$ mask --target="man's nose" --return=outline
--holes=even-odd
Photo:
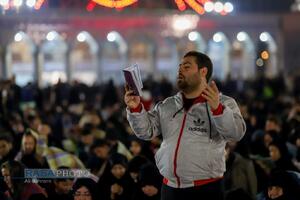
[[[183,68],[179,67],[177,73],[178,75],[182,75],[182,69]]]
[[[179,66],[178,71],[178,72],[182,72],[182,66]]]

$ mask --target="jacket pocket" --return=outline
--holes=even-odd
[[[162,144],[158,151],[156,152],[155,157],[156,164],[161,174],[162,175],[166,177],[170,177],[170,163],[171,161],[169,160],[171,156],[170,154],[169,156],[169,152],[168,148],[170,148]]]

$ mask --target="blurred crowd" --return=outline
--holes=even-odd
[[[71,83],[64,83],[59,81],[56,85],[40,88],[34,83],[29,83],[23,87],[19,87],[12,79],[0,81],[0,164],[1,168],[0,189],[0,199],[8,200],[53,199],[122,200],[159,200],[162,178],[155,165],[154,156],[161,143],[161,138],[156,138],[151,141],[143,141],[137,138],[132,131],[126,119],[126,109],[123,102],[124,86],[116,86],[112,81],[102,84],[90,86],[75,81]],[[258,78],[252,81],[235,81],[217,82],[219,89],[226,95],[234,97],[237,101],[247,125],[247,131],[245,137],[238,143],[228,142],[226,149],[226,170],[223,181],[224,185],[224,192],[226,199],[280,199],[299,200],[300,174],[300,88],[296,87],[299,78],[288,79],[278,78],[270,80],[265,78]],[[48,181],[23,180],[25,168],[36,169],[89,169],[92,175],[88,178],[77,179],[67,178],[59,178]],[[150,77],[144,81],[144,95],[142,99],[145,108],[149,110],[158,102],[176,93],[176,87],[166,79],[155,81]]]

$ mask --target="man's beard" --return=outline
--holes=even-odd
[[[199,87],[197,86],[201,83],[191,82],[190,80],[190,84],[188,81],[186,81],[185,77],[181,77],[183,78],[178,79],[180,78],[177,78],[177,82],[176,82],[178,89],[185,93],[190,93],[194,91]]]
[[[182,79],[177,79],[177,83],[176,81],[177,85],[177,86],[179,90],[184,91],[188,88],[188,84],[185,79],[186,78],[180,78]]]
[[[26,155],[30,156],[28,155],[34,155],[35,151],[34,153],[34,149],[32,150],[23,150],[23,154]]]

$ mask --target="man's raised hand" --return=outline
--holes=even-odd
[[[140,104],[141,101],[139,96],[134,96],[133,94],[133,90],[130,90],[128,86],[128,85],[125,86],[125,90],[124,101],[126,105],[127,105],[129,109],[133,109],[137,108]]]
[[[204,90],[202,94],[202,95],[207,101],[209,105],[212,109],[212,110],[216,110],[218,107],[220,103],[219,95],[219,91],[217,87],[215,82],[213,80]]]

